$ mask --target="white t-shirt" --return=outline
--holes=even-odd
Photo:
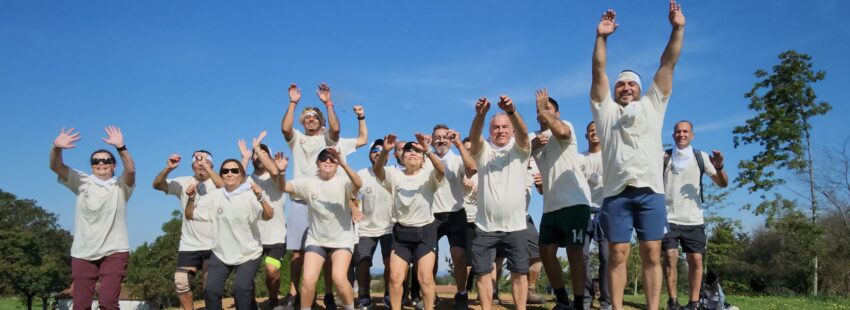
[[[260,231],[261,241],[263,245],[281,244],[286,242],[286,223],[284,209],[286,202],[286,196],[284,192],[280,190],[276,181],[271,178],[271,174],[266,172],[258,176],[253,174],[247,179],[251,183],[257,184],[269,198],[268,202],[274,211],[273,217],[267,221],[259,221],[258,224]]]
[[[180,242],[178,251],[202,251],[212,249],[213,245],[212,225],[211,222],[192,221],[184,219],[182,222]],[[199,182],[193,176],[184,176],[167,180],[168,189],[166,194],[175,196],[179,199],[181,206],[181,210],[185,211],[188,195],[186,195],[186,189],[192,184],[197,183],[196,192],[197,200],[218,189],[209,177],[203,182]],[[199,209],[207,206],[197,206],[195,212],[206,212]]]
[[[392,194],[383,187],[378,181],[371,168],[364,168],[357,172],[361,179],[363,184],[360,189],[359,193],[362,200],[361,209],[365,218],[356,225],[360,236],[367,237],[378,237],[392,233],[392,228],[394,223],[392,219],[393,205],[393,199]],[[387,170],[392,168],[386,167]]]
[[[682,171],[674,171],[672,161],[667,166],[664,173],[667,212],[668,222],[680,225],[699,225],[704,224],[704,217],[700,195],[700,173],[698,165],[691,152],[691,158],[687,163]],[[710,162],[708,154],[704,152],[700,152],[705,164],[705,174],[712,177],[717,175],[717,171]]]
[[[325,147],[334,145],[335,143],[330,137],[328,133],[319,134],[312,136],[305,135],[297,129],[293,129],[293,134],[292,139],[287,141],[292,151],[293,171],[293,179],[303,178],[316,175],[318,170],[316,163],[317,156]]]
[[[329,180],[325,181],[316,176],[293,180],[289,182],[294,188],[292,199],[306,201],[308,208],[308,220],[309,226],[305,246],[311,245],[324,247],[353,249],[355,237],[354,227],[348,203],[354,196],[353,192],[353,184],[348,177],[336,175]]]
[[[595,207],[601,208],[604,197],[603,196],[603,172],[601,152],[592,153],[588,152],[583,152],[582,170],[587,180],[590,189],[592,206]]]
[[[74,236],[71,249],[71,257],[92,261],[116,253],[130,251],[126,223],[126,204],[134,189],[126,184],[122,177],[114,178],[107,181],[94,181],[95,176],[86,174],[78,170],[68,169],[67,180],[63,182],[60,178],[59,183],[64,185],[77,196],[75,206],[75,223]]]
[[[196,208],[192,218],[197,221],[212,221],[214,246],[211,252],[227,265],[238,265],[260,257],[262,253],[262,247],[258,221],[262,220],[263,207],[249,187],[245,190],[236,190],[230,196],[226,195],[226,189],[221,188],[212,192],[196,202],[197,206],[207,206],[202,208]],[[268,201],[268,197],[263,197]]]
[[[513,141],[508,145],[497,150],[488,143],[484,142],[478,154],[472,154],[478,165],[478,210],[476,218],[476,225],[482,230],[488,232],[500,231],[505,232],[519,231],[527,229],[525,216],[528,203],[528,164],[530,157],[530,150],[524,150]]]
[[[542,151],[533,153],[542,178],[543,212],[547,213],[559,210],[565,207],[580,205],[590,205],[590,191],[581,168],[574,129],[571,123],[563,121],[571,132],[569,139],[559,139],[552,134],[551,129],[537,134],[549,137],[548,143],[542,147]]]
[[[477,174],[470,177],[469,178],[473,185],[470,189],[464,186],[464,191],[463,208],[465,209],[468,223],[474,223],[477,215],[477,208],[478,183],[478,179]]]
[[[461,156],[449,152],[441,161],[444,166],[445,173],[444,180],[439,187],[435,194],[434,201],[431,207],[433,213],[452,212],[463,209],[463,198],[464,194],[463,183],[463,179],[465,175],[465,168]]]
[[[392,194],[393,200],[393,217],[397,223],[407,227],[422,227],[433,222],[434,218],[431,209],[434,199],[435,193],[441,182],[445,182],[445,180],[438,182],[435,169],[421,169],[414,175],[407,175],[403,172],[397,169],[387,167],[385,170],[385,178],[381,185]]]
[[[603,186],[604,197],[614,196],[622,192],[628,186],[639,187],[649,187],[656,193],[664,193],[663,179],[662,175],[663,165],[661,132],[669,96],[665,96],[654,82],[641,97],[639,101],[630,103],[627,107],[622,107],[613,100],[609,91],[602,102],[591,102],[591,108],[599,137],[602,145],[602,156],[604,169]]]

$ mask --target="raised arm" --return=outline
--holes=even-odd
[[[61,181],[66,182],[68,177],[69,167],[63,163],[62,150],[76,147],[75,142],[81,139],[80,132],[74,132],[74,128],[67,130],[67,132],[64,127],[60,130],[60,134],[55,139],[50,154],[50,169],[55,172]]]
[[[671,0],[669,4],[669,14],[668,16],[672,29],[669,40],[662,55],[660,66],[654,78],[654,82],[659,88],[663,95],[667,96],[672,92],[672,83],[673,73],[675,66],[678,61],[682,49],[685,23],[685,18],[682,12],[681,5],[674,0]]]
[[[252,139],[252,143],[253,153],[257,154],[258,158],[267,172],[271,173],[271,176],[275,176],[279,174],[278,168],[276,164],[269,154],[261,148],[261,144],[262,140],[266,137],[267,132],[264,130],[256,137]]]
[[[353,108],[355,114],[356,114],[358,121],[358,135],[356,139],[356,143],[355,148],[360,148],[368,143],[368,130],[367,125],[365,119],[365,111],[361,105],[355,105]]]
[[[321,83],[318,87],[317,94],[319,98],[325,105],[327,110],[329,135],[331,139],[335,142],[339,141],[340,132],[340,128],[339,121],[335,112],[333,103],[331,99],[331,94],[330,87],[326,83]]]
[[[518,146],[525,150],[530,151],[531,147],[530,141],[528,135],[528,130],[526,125],[513,103],[511,98],[506,95],[501,95],[498,104],[499,108],[503,110],[508,116],[515,130],[515,140]]]
[[[119,157],[121,158],[124,168],[122,173],[122,177],[126,185],[130,187],[133,187],[135,183],[135,166],[132,157],[126,147],[121,130],[115,126],[109,126],[104,129],[107,133],[107,137],[102,139],[104,142],[113,146],[118,150]]]
[[[252,192],[253,192],[258,201],[261,205],[263,210],[262,213],[262,220],[267,221],[271,219],[274,215],[274,210],[270,205],[267,199],[264,197],[262,188],[258,185],[254,183],[251,183]]]
[[[610,34],[614,33],[618,25],[615,20],[616,14],[611,8],[603,14],[600,22],[597,28],[597,34],[593,51],[592,68],[592,75],[591,98],[592,102],[601,102],[609,93],[609,81],[606,73],[607,57],[607,38]]]
[[[467,149],[465,148],[458,132],[454,130],[448,130],[448,136],[458,150],[461,156],[464,165],[465,171],[465,176],[470,177],[477,173],[477,164],[475,160]]]
[[[195,156],[194,160],[199,162],[199,165],[207,174],[216,187],[216,188],[220,188],[224,186],[224,182],[218,172],[214,171],[212,163],[209,158],[204,157],[200,156]]]
[[[178,154],[171,154],[167,160],[166,166],[155,178],[152,185],[154,189],[164,192],[168,193],[168,187],[167,178],[171,171],[172,171],[178,167],[182,157]]]
[[[286,192],[285,185],[286,184],[285,180],[285,176],[286,168],[288,164],[288,158],[281,152],[277,152],[275,155],[275,165],[277,168],[279,173],[273,176],[272,178],[277,185],[279,191]]]
[[[346,163],[342,158],[342,155],[335,149],[330,149],[329,152],[332,156],[332,160],[340,166],[345,172],[348,177],[351,181],[353,186],[351,194],[356,196],[356,194],[362,186],[362,181],[358,174],[352,169]]]
[[[418,145],[416,147],[423,151],[428,158],[431,162],[434,170],[436,173],[436,178],[438,182],[442,181],[445,175],[445,168],[440,159],[434,153],[430,151],[430,139],[426,137],[426,135],[419,133],[416,134],[417,143]]]
[[[468,137],[471,143],[470,152],[473,155],[480,153],[482,147],[485,142],[482,133],[485,118],[490,107],[490,103],[485,96],[478,99],[475,105],[475,115],[473,119]]]
[[[197,189],[197,183],[193,183],[187,187],[186,192],[188,198],[184,210],[184,217],[188,220],[194,220],[194,210],[196,205],[195,201]]]
[[[298,102],[300,102],[301,92],[297,85],[293,83],[290,86],[288,91],[290,100],[288,106],[287,110],[282,120],[281,125],[281,130],[284,137],[286,141],[291,141],[294,134],[293,127],[295,110]]]
[[[545,122],[552,133],[552,135],[560,140],[567,140],[571,138],[571,132],[569,127],[565,124],[551,111],[547,110],[549,96],[548,91],[549,90],[544,89],[536,91],[536,101],[538,117],[539,121],[541,119]]]
[[[372,169],[375,174],[377,179],[382,182],[386,179],[385,168],[390,150],[395,148],[397,136],[393,134],[390,134],[384,137],[383,147],[378,157],[373,165]]]
[[[728,176],[724,169],[724,159],[723,154],[719,151],[713,149],[712,154],[709,158],[711,163],[717,172],[716,175],[712,176],[712,179],[719,187],[724,188],[728,186]]]

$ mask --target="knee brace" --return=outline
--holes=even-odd
[[[176,292],[179,294],[189,292],[191,291],[191,284],[193,280],[195,274],[192,270],[184,268],[178,268],[175,272],[174,279],[176,288]]]

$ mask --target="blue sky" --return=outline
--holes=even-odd
[[[73,195],[58,183],[48,167],[49,144],[63,126],[79,128],[83,137],[77,149],[64,152],[67,165],[88,172],[87,158],[92,150],[102,147],[103,126],[120,125],[137,166],[137,188],[129,203],[128,222],[132,247],[159,236],[160,226],[178,206],[177,200],[149,187],[170,153],[188,154],[199,147],[211,150],[219,163],[225,158],[238,157],[237,139],[248,139],[265,129],[270,133],[266,141],[273,150],[289,151],[278,128],[288,100],[285,88],[292,82],[300,84],[305,95],[300,106],[320,105],[313,91],[322,80],[330,83],[345,138],[357,134],[352,105],[365,105],[371,140],[390,132],[409,138],[416,131],[428,132],[435,123],[445,123],[467,134],[475,100],[481,96],[495,97],[503,93],[512,96],[532,129],[539,127],[534,121],[533,90],[544,87],[561,103],[562,116],[581,129],[591,118],[589,106],[590,58],[598,18],[609,6],[617,10],[620,27],[609,40],[609,76],[624,68],[636,69],[648,80],[653,75],[670,31],[664,0],[644,1],[431,1],[424,2],[264,1],[244,3],[213,1],[78,2],[28,1],[0,1],[0,112],[6,117],[0,128],[7,135],[0,161],[6,163],[0,189],[31,199],[60,216],[60,224],[71,231],[73,224]],[[696,125],[695,147],[725,151],[730,177],[736,176],[735,163],[754,154],[755,148],[733,149],[731,129],[752,115],[743,96],[756,81],[752,73],[759,68],[769,69],[782,51],[793,49],[812,55],[816,68],[827,70],[826,79],[814,87],[820,98],[834,105],[832,113],[814,120],[813,141],[817,150],[836,145],[850,135],[850,126],[843,120],[850,112],[839,99],[848,80],[850,47],[849,4],[844,1],[682,1],[687,21],[684,48],[674,80],[674,89],[665,120],[664,141],[670,144],[673,122],[687,118]],[[737,207],[757,200],[740,189],[732,197],[732,205],[720,214],[742,219],[748,229],[761,225],[762,221]],[[358,170],[369,164],[363,148],[350,161]],[[531,213],[539,220],[541,199],[536,196]],[[192,173],[187,164],[174,171],[173,177]]]

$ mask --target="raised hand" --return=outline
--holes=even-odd
[[[550,138],[550,135],[539,134],[538,136],[537,134],[537,139],[540,146],[545,146],[548,142]]]
[[[462,142],[461,135],[456,131],[452,129],[451,129],[449,130],[448,130],[446,135],[449,140],[453,143],[458,145],[462,144]]]
[[[338,164],[339,164],[343,161],[341,159],[341,155],[339,152],[336,148],[331,147],[326,149],[329,154],[331,159],[333,163]]]
[[[357,117],[360,118],[365,117],[365,112],[362,106],[360,105],[355,105],[353,108],[353,110]]]
[[[477,114],[482,115],[486,114],[489,110],[490,106],[490,102],[488,101],[486,97],[483,97],[479,98],[475,105],[475,109]]]
[[[259,135],[259,136],[252,139],[252,148],[256,148],[260,147],[262,140],[266,137],[267,133],[264,129]]]
[[[288,90],[290,101],[291,102],[293,102],[297,104],[300,100],[301,96],[301,92],[300,90],[295,83],[292,83],[289,88]]]
[[[332,105],[330,88],[326,83],[322,83],[318,86],[317,93],[317,94],[320,100],[321,101],[327,106]]]
[[[274,155],[274,159],[276,166],[277,164],[278,169],[281,173],[286,170],[286,168],[288,164],[288,157],[287,157],[282,153],[284,152],[278,152]]]
[[[167,168],[172,169],[174,169],[178,167],[182,158],[179,154],[171,154],[168,159],[167,162]]]
[[[672,26],[675,28],[683,27],[685,24],[685,18],[682,12],[682,8],[680,4],[679,4],[674,0],[670,0],[669,7],[669,14],[668,18]]]
[[[615,32],[615,31],[619,25],[615,21],[616,16],[616,12],[612,9],[608,9],[605,13],[602,14],[601,20],[598,26],[597,31],[598,36],[606,37],[611,34]]]
[[[415,136],[417,140],[418,145],[414,145],[414,147],[423,152],[427,152],[430,148],[430,137],[427,135],[420,133],[416,133]]]
[[[123,147],[125,145],[124,142],[123,135],[121,131],[118,127],[110,125],[105,128],[104,129],[107,134],[107,137],[102,139],[104,142],[117,148]]]
[[[238,139],[238,145],[242,158],[249,158],[252,156],[251,151],[247,148],[245,140],[240,139],[239,141]]]
[[[512,99],[506,95],[500,95],[500,100],[498,103],[499,108],[503,110],[504,112],[508,113],[512,113],[516,111],[516,108],[512,101]]]
[[[263,192],[261,187],[255,183],[251,183],[251,189],[257,199],[260,199],[262,196],[262,192]]]
[[[715,150],[713,150],[711,155],[709,157],[711,163],[715,168],[716,169],[722,169],[724,166],[723,160],[724,160],[723,154],[719,151]]]
[[[364,219],[364,215],[362,211],[358,208],[354,208],[351,210],[352,214],[352,219],[354,223],[358,223],[362,221]],[[354,202],[352,203],[357,203],[355,202]]]
[[[535,93],[537,111],[540,112],[547,110],[548,104],[548,99],[549,97],[548,90],[544,88],[545,89],[538,90]]]
[[[394,149],[397,142],[397,136],[393,134],[389,134],[384,137],[383,148],[384,152],[388,152],[393,149]]]
[[[76,128],[72,128],[66,131],[64,127],[60,130],[60,133],[55,139],[53,143],[54,147],[62,149],[68,149],[76,147],[75,142],[81,139],[80,132],[74,132]]]
[[[187,188],[185,192],[186,192],[187,196],[191,199],[195,198],[195,196],[197,192],[197,183],[191,183]]]

